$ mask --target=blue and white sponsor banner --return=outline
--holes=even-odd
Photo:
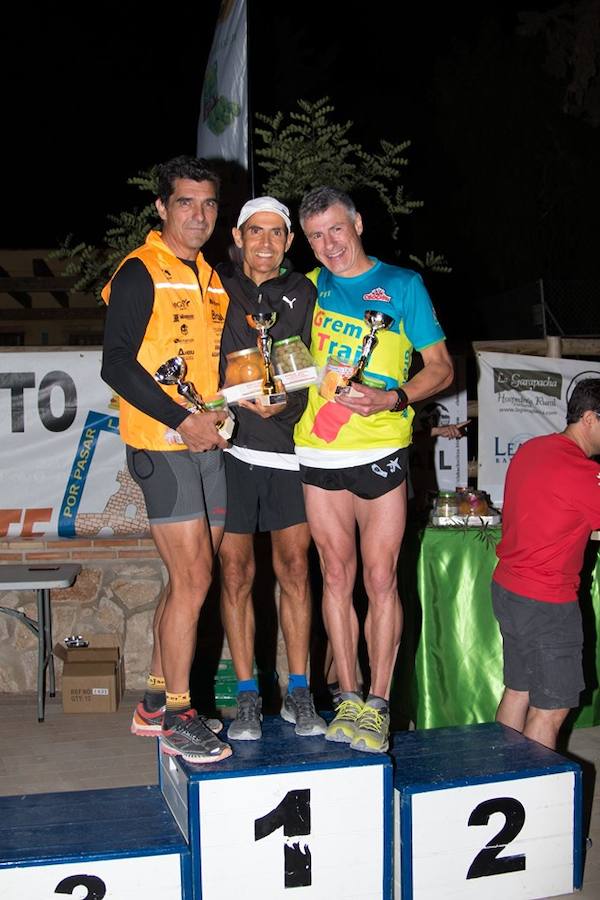
[[[0,352],[0,539],[27,537],[43,539],[84,537],[89,538],[147,534],[148,526],[143,496],[127,471],[124,446],[119,437],[118,399],[100,377],[101,352],[75,350],[48,352]]]
[[[575,384],[582,379],[600,377],[600,363],[595,362],[487,352],[477,352],[477,359],[479,370],[478,393],[478,463],[479,467],[478,488],[489,493],[495,505],[500,506],[503,500],[504,482],[508,465],[521,444],[535,436],[563,431],[566,426],[566,405]]]
[[[202,91],[197,141],[198,156],[210,159],[236,160],[246,170],[248,166],[248,117],[246,0],[222,0],[212,45],[205,73]]]

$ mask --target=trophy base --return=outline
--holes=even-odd
[[[357,383],[358,390],[356,389],[354,384],[346,385],[339,385],[335,390],[335,396],[342,396],[352,398],[362,397],[363,395],[360,391],[360,383]]]
[[[229,414],[221,426],[222,427],[218,427],[218,433],[223,439],[228,440],[230,439],[233,433],[235,425],[235,421]]]
[[[284,404],[287,402],[287,395],[285,391],[271,394],[259,394],[256,398],[256,402],[267,407]]]

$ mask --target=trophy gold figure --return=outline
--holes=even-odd
[[[247,323],[258,332],[257,344],[262,356],[265,373],[262,385],[262,394],[256,399],[265,406],[270,406],[285,403],[287,399],[286,393],[281,384],[277,384],[274,375],[271,359],[271,350],[272,340],[268,332],[275,322],[277,317],[276,312],[259,312],[246,315]]]

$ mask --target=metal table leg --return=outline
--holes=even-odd
[[[52,614],[50,600],[50,589],[44,589],[44,620],[45,642],[45,665],[49,672],[49,696],[54,698],[56,694],[55,679],[54,658],[52,649],[53,645],[52,636]]]
[[[36,591],[38,614],[37,628],[38,642],[38,662],[37,685],[37,700],[38,722],[44,721],[45,693],[45,622],[44,611],[45,605],[43,588]]]

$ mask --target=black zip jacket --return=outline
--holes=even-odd
[[[230,262],[219,264],[217,270],[230,300],[221,341],[220,382],[223,386],[228,353],[257,345],[257,332],[247,324],[246,315],[262,309],[277,312],[277,320],[269,331],[273,342],[297,335],[309,346],[316,290],[313,284],[302,274],[294,272],[286,258],[279,276],[257,285],[245,275],[239,266]],[[252,412],[236,406],[235,413],[238,423],[232,442],[238,446],[255,450],[283,453],[294,453],[293,431],[306,406],[307,390],[300,390],[288,393],[287,404],[283,411],[268,419],[263,419]]]

